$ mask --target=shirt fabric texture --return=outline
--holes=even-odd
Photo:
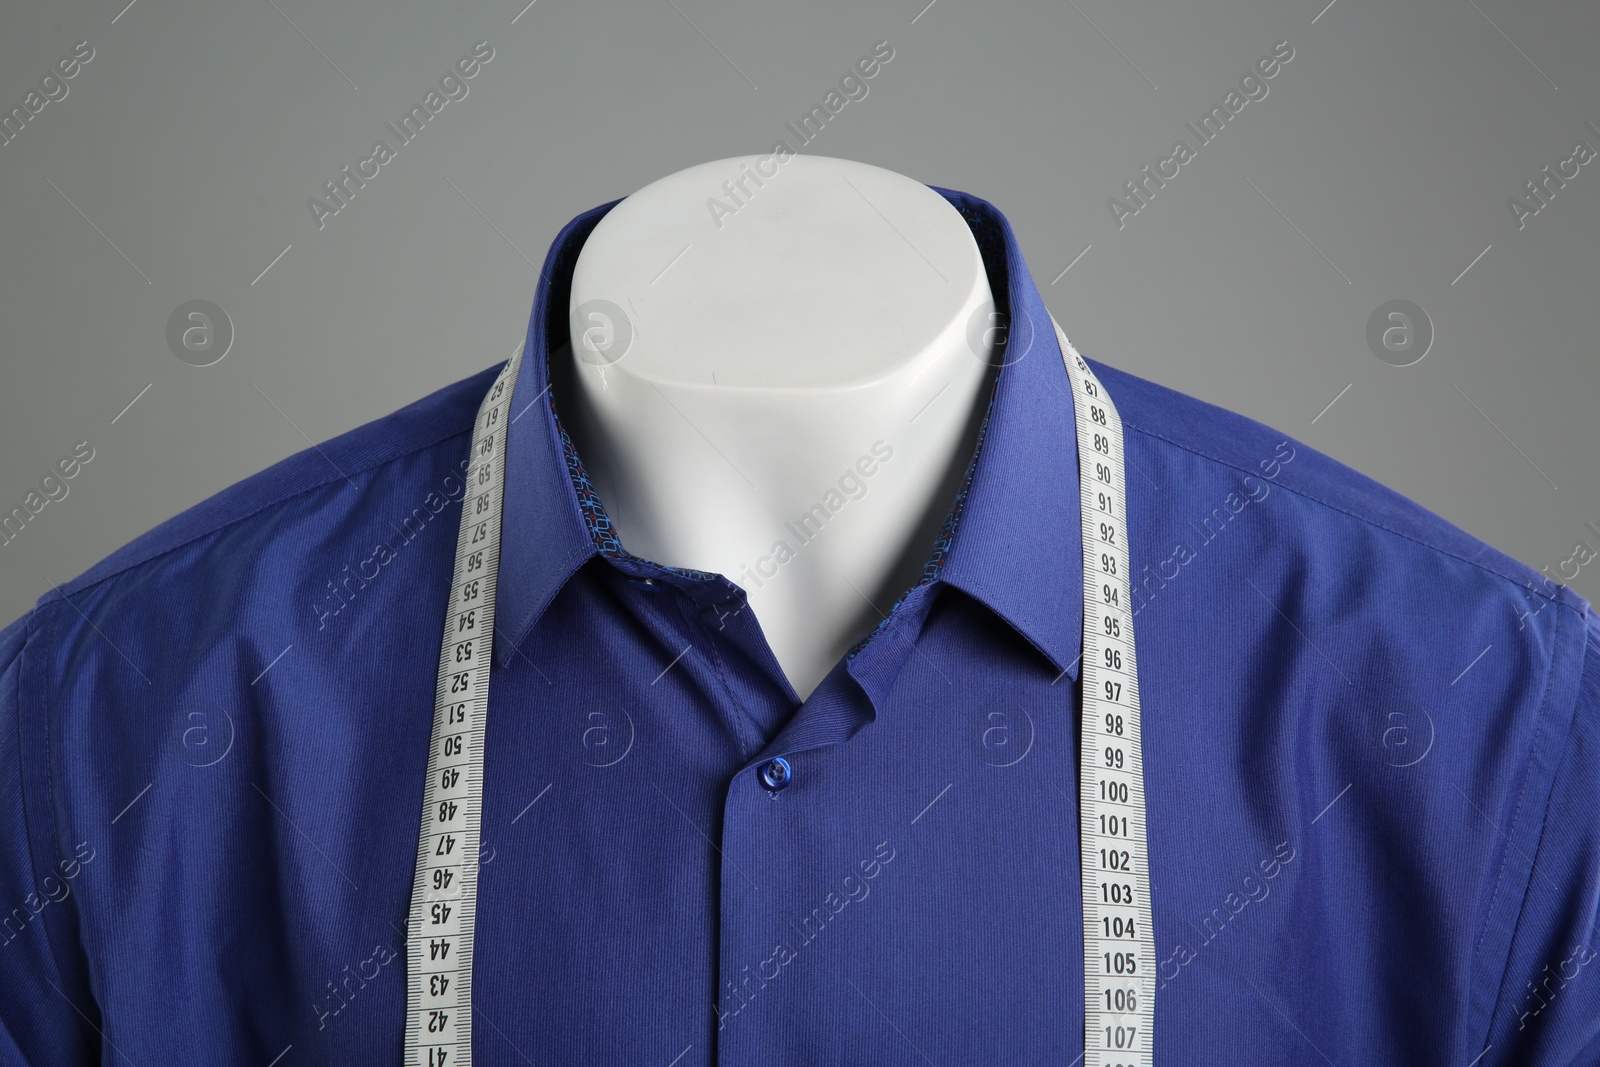
[[[539,283],[512,407],[485,775],[475,971],[474,1054],[480,1065],[1071,1065],[1084,1050],[1077,720],[1083,586],[1073,397],[1049,316],[1005,217],[983,199],[939,188],[971,226],[1010,334],[974,456],[921,578],[802,703],[781,672],[739,587],[723,576],[655,564],[623,549],[554,410],[548,361],[567,358],[570,275],[585,238],[615,201],[578,215],[554,240]],[[1156,1064],[1572,1065],[1600,1063],[1600,628],[1583,599],[1369,479],[1268,427],[1090,360],[1124,420],[1157,983]],[[441,638],[473,420],[495,367],[244,480],[137,539],[0,631],[0,1064],[400,1064],[406,1012],[405,938]],[[780,754],[794,770],[786,789],[764,789],[758,768]]]

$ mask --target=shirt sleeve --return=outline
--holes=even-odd
[[[48,928],[76,911],[67,901],[76,890],[71,877],[80,866],[70,858],[50,862],[48,870],[39,870],[38,859],[56,855],[53,846],[30,833],[30,826],[51,825],[49,815],[30,810],[24,800],[25,759],[44,759],[44,753],[24,742],[24,723],[34,707],[25,699],[24,673],[28,658],[39,653],[28,641],[29,616],[0,631],[0,1067],[78,1067],[99,1062],[99,1045],[92,1019],[99,1017],[86,991],[63,977]]]
[[[1553,784],[1531,879],[1502,982],[1485,1062],[1533,1067],[1595,1067],[1600,1064],[1600,952],[1596,924],[1600,916],[1600,618],[1591,610],[1586,617],[1586,639],[1576,706]]]

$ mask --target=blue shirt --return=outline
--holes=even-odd
[[[556,237],[535,299],[511,435],[482,828],[474,1045],[479,1064],[782,1065],[1071,1064],[1082,1051],[1083,997],[1075,723],[1083,603],[1077,465],[1070,390],[1049,318],[1008,223],[985,200],[939,189],[969,222],[1012,328],[977,450],[922,578],[802,702],[783,676],[739,587],[723,576],[661,566],[623,550],[555,414],[546,361],[564,345],[570,277],[578,249],[611,203],[579,215]],[[1546,1065],[1600,1063],[1600,964],[1593,935],[1600,884],[1600,629],[1582,599],[1350,469],[1267,427],[1094,362],[1125,423],[1158,985],[1154,1055],[1157,1064]],[[247,479],[134,541],[0,633],[0,1064],[399,1064],[407,999],[404,943],[437,665],[471,426],[493,368]],[[781,754],[794,771],[781,793],[762,787],[759,766]]]

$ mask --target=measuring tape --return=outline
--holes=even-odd
[[[1102,386],[1052,317],[1073,390],[1078,441],[1085,585],[1084,606],[1081,828],[1085,988],[1085,1067],[1150,1067],[1155,988],[1140,730],[1140,708],[1129,590],[1129,559],[1126,541],[1123,437],[1120,418]],[[522,357],[520,349],[499,374],[477,413],[443,638],[408,932],[408,1007],[405,1062],[410,1067],[470,1067],[472,1060],[472,972],[486,723],[510,404]]]
[[[472,972],[480,835],[485,733],[494,624],[509,411],[521,358],[520,350],[503,369],[480,406],[474,428],[448,609],[445,620],[408,931],[408,1007],[405,1062],[412,1067],[469,1067],[472,1061]]]
[[[1142,758],[1140,702],[1130,595],[1130,570],[1127,539],[1124,440],[1120,418],[1106,391],[1052,317],[1073,391],[1077,433],[1084,568],[1080,818],[1085,990],[1085,1067],[1150,1067],[1152,1061],[1155,978]]]

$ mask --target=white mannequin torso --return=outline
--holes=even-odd
[[[743,156],[701,164],[657,180],[618,204],[595,226],[572,274],[570,393],[557,404],[623,545],[632,553],[664,564],[721,573],[741,586],[784,673],[802,699],[915,581],[971,454],[992,369],[987,348],[969,339],[989,321],[994,304],[978,247],[964,219],[941,195],[912,179],[869,165],[819,156]]]

